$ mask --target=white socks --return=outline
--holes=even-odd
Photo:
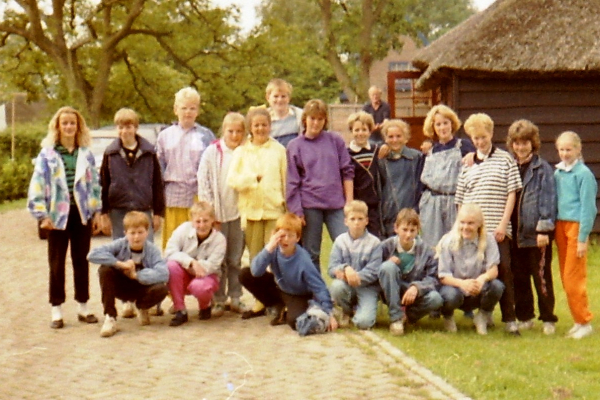
[[[60,305],[58,306],[52,306],[51,311],[52,317],[52,321],[62,320],[62,314],[61,307]]]
[[[87,308],[87,303],[78,303],[79,309],[78,314],[83,316],[87,316],[89,313],[89,312]]]

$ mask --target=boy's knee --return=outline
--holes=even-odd
[[[253,278],[251,271],[249,267],[245,267],[240,270],[238,277],[239,282],[244,286]]]
[[[365,330],[372,328],[375,324],[376,320],[376,313],[372,314],[362,312],[364,313],[356,313],[352,320],[354,324],[358,329]]]
[[[441,308],[444,302],[444,301],[441,295],[436,291],[431,291],[424,296],[424,300],[426,303],[428,307],[427,308],[431,311],[437,310]]]
[[[183,268],[179,263],[173,260],[171,260],[167,262],[167,266],[169,271],[169,274],[178,274]]]
[[[345,282],[339,279],[333,279],[330,285],[329,289],[330,293],[333,298],[339,298],[344,295],[344,293],[348,291],[349,285]]]
[[[379,278],[386,277],[393,277],[397,275],[398,271],[398,267],[394,262],[390,261],[386,261],[381,264],[379,271]]]

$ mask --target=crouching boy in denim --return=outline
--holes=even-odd
[[[479,311],[473,319],[477,332],[482,335],[487,334],[487,327],[492,324],[492,313],[495,306],[499,301],[504,291],[504,285],[498,278],[498,265],[500,261],[500,254],[494,237],[486,232],[483,214],[480,206],[472,203],[463,205],[459,210],[456,221],[451,231],[442,237],[438,245],[437,250],[439,257],[439,270],[438,274],[442,285],[440,292],[444,302],[441,311],[444,318],[445,329],[450,332],[456,332],[457,328],[453,318],[454,309],[459,308],[464,311],[471,311],[479,307]]]
[[[438,268],[438,263],[434,256],[434,251],[417,236],[420,226],[420,221],[417,213],[413,209],[403,208],[397,216],[394,228],[396,235],[385,240],[381,245],[382,249],[383,262],[379,270],[379,281],[389,308],[390,331],[391,335],[403,335],[405,322],[414,323],[431,312],[439,309],[443,304],[442,298],[436,289],[440,286],[437,278]]]
[[[356,308],[352,322],[360,329],[369,329],[375,324],[379,294],[379,287],[377,278],[378,269],[382,259],[381,255],[380,240],[365,229],[369,222],[367,205],[364,201],[355,200],[348,203],[344,208],[345,217],[344,222],[348,228],[348,232],[341,234],[333,243],[328,271],[333,280],[329,289],[335,303],[342,308],[342,315],[339,322],[341,327],[348,326],[350,318]]]
[[[115,298],[135,303],[139,311],[138,315],[141,326],[150,324],[149,308],[158,304],[166,297],[168,290],[166,284],[169,275],[166,264],[162,257],[159,249],[151,242],[146,240],[149,234],[150,222],[148,217],[144,212],[132,211],[126,214],[123,220],[123,224],[125,231],[125,238],[120,238],[106,245],[93,249],[88,255],[88,261],[101,265],[98,270],[104,310],[105,320],[101,330],[101,337],[109,337],[115,334],[118,330],[116,322],[117,312],[115,306]]]
[[[253,260],[250,268],[242,268],[239,278],[241,283],[253,296],[267,307],[273,307],[278,311],[275,319],[271,321],[271,325],[277,325],[286,323],[301,334],[318,333],[337,329],[337,322],[331,314],[333,306],[331,298],[319,270],[314,265],[307,251],[297,244],[302,234],[302,220],[297,216],[291,213],[287,213],[276,220],[275,231],[266,245]],[[314,323],[310,322],[313,316],[317,317]],[[271,272],[266,272],[269,265]],[[287,317],[285,311],[287,307]]]

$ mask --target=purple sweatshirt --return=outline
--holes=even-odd
[[[346,149],[345,142],[339,134],[323,130],[315,139],[309,139],[303,134],[292,140],[287,147],[288,166],[287,173],[286,197],[288,210],[299,216],[304,216],[303,208],[332,209],[338,209],[343,207],[345,203],[343,187],[343,181],[352,181],[354,177],[354,170],[349,153]]]

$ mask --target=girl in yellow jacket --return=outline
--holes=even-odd
[[[276,220],[286,211],[285,200],[285,191],[287,163],[285,148],[274,139],[270,137],[271,121],[269,112],[263,108],[254,108],[249,111],[246,117],[246,125],[250,132],[250,140],[235,150],[227,178],[227,184],[238,192],[238,205],[242,223],[242,227],[245,231],[245,242],[248,247],[251,262],[267,243],[275,227]]]

